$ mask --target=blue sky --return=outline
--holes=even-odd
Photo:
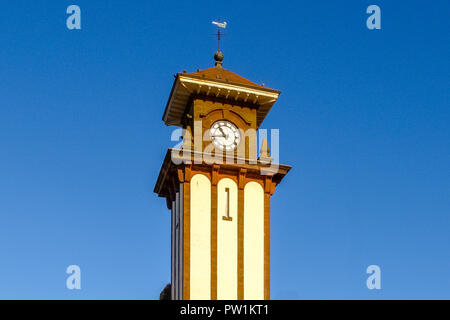
[[[152,192],[166,150],[175,144],[169,140],[172,129],[160,121],[175,73],[211,67],[216,46],[211,19],[229,22],[223,43],[224,67],[249,79],[283,91],[261,128],[280,128],[280,162],[294,166],[272,198],[272,299],[450,299],[449,106],[450,26],[448,1],[263,1],[182,1],[18,1],[3,2],[0,14],[0,299],[156,299],[170,277],[170,216],[163,201]],[[66,8],[73,3],[81,6],[82,30],[69,31],[66,27]],[[366,268],[373,263],[382,267],[381,291],[366,289]],[[82,271],[82,290],[66,290],[67,265],[78,264]],[[366,29],[366,8],[373,3],[381,7],[382,30]]]

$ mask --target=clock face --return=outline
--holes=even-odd
[[[228,121],[223,120],[215,122],[210,130],[210,134],[213,145],[217,148],[221,150],[228,151],[235,149],[239,144],[241,140],[241,136],[239,131],[235,125]]]

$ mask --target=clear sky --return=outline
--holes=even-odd
[[[18,0],[1,3],[0,20],[0,298],[65,299],[155,299],[170,280],[170,216],[164,200],[152,193],[166,149],[176,144],[170,141],[171,127],[166,127],[161,119],[175,73],[212,67],[215,45],[213,19],[229,22],[223,43],[224,67],[256,82],[283,91],[261,128],[280,128],[280,162],[294,166],[272,198],[272,299],[450,299],[450,162],[449,141],[450,1],[419,1],[113,1],[109,0],[29,1]],[[81,266],[82,290],[66,290],[66,267],[73,264]],[[82,30],[66,29],[66,8],[73,3],[81,6]],[[366,8],[373,3],[381,7],[381,30],[366,29]],[[381,266],[381,290],[368,290],[366,268],[373,264]]]

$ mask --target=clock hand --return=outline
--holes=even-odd
[[[222,133],[222,136],[225,137],[226,135],[221,127],[219,127],[219,129]]]
[[[219,129],[222,133],[224,138],[227,140],[228,139],[228,135],[226,134],[225,133],[222,128],[223,127],[219,127]]]

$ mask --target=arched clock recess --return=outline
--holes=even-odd
[[[203,103],[201,108],[209,113],[200,115],[202,122],[202,129],[206,134],[206,138],[203,142],[203,150],[211,150],[211,148],[207,149],[208,145],[213,144],[213,151],[224,152],[233,152],[237,156],[238,152],[243,157],[251,158],[256,160],[256,112],[253,110],[247,111],[247,116],[244,108],[239,107],[235,107],[236,110],[231,110],[233,106],[220,103],[214,103],[208,108],[207,103]],[[224,142],[224,146],[221,146],[221,142]],[[254,147],[250,151],[250,146]],[[208,110],[209,108],[213,110]]]

